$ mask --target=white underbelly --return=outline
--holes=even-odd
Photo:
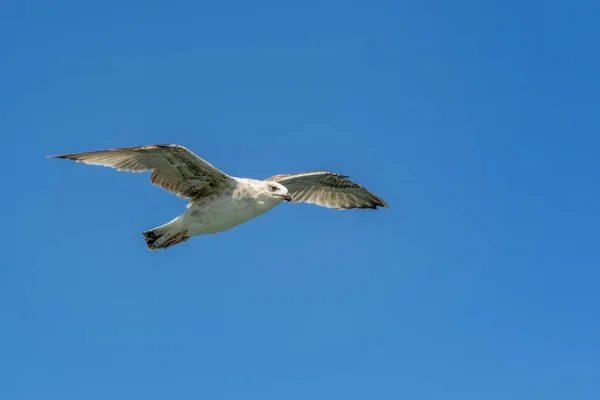
[[[240,202],[234,202],[229,198],[225,199],[221,198],[208,202],[192,205],[185,214],[184,220],[184,224],[187,228],[187,235],[192,236],[203,234],[210,234],[220,232],[229,229],[260,215],[273,208],[277,204],[264,204],[244,201]]]

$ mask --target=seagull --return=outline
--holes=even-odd
[[[274,175],[263,180],[259,180],[229,176],[183,146],[175,144],[152,145],[112,149],[97,151],[49,156],[49,158],[67,159],[86,164],[111,167],[119,171],[140,172],[151,172],[150,179],[151,183],[175,194],[180,198],[189,199],[187,211],[164,225],[142,232],[148,250],[165,249],[199,235],[216,233],[227,230],[265,213],[283,202],[298,203],[309,203],[334,209],[359,209],[383,207],[390,209],[385,201],[360,185],[337,173],[321,171]]]

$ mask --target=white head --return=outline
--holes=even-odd
[[[276,182],[262,181],[263,190],[261,195],[268,198],[270,200],[275,199],[279,201],[286,201],[291,202],[292,198],[290,194],[288,193],[288,189],[284,186]]]

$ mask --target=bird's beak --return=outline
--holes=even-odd
[[[288,202],[291,202],[292,200],[292,196],[289,194],[285,194],[287,195],[282,196],[282,199]]]

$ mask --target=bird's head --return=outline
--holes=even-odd
[[[288,193],[288,189],[284,186],[276,182],[263,182],[264,186],[263,195],[266,197],[276,199],[280,201],[282,200],[284,201],[291,202],[293,197]]]

